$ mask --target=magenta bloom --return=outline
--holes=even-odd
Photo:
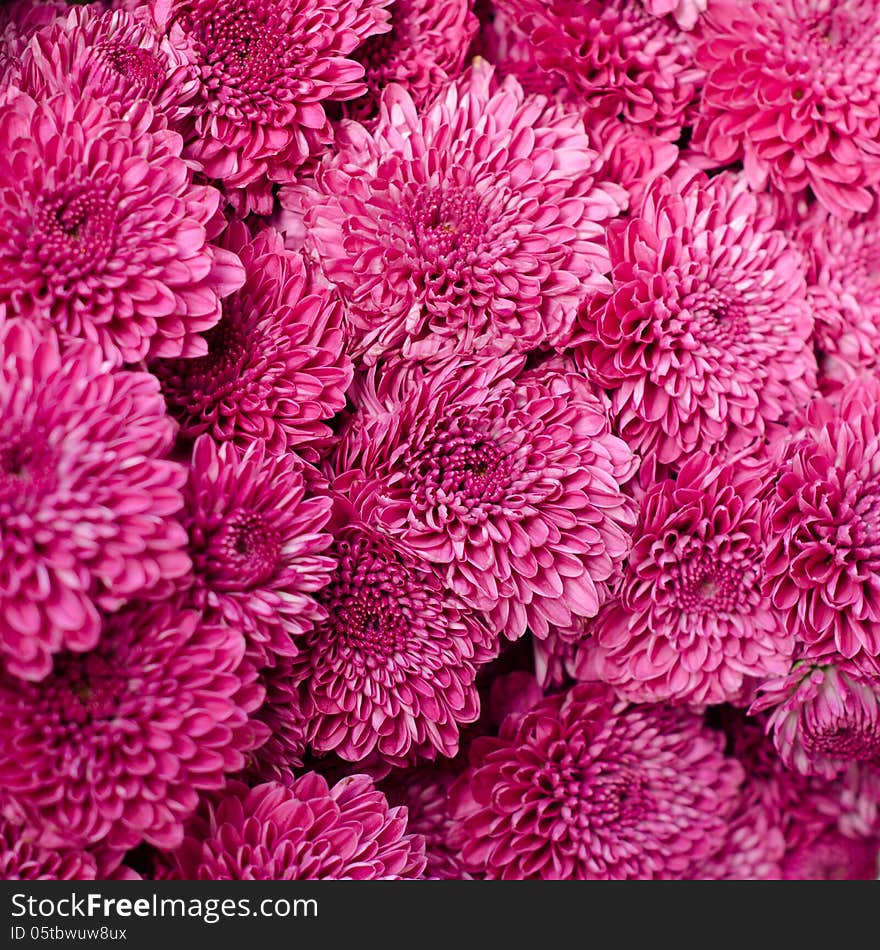
[[[876,207],[867,214],[847,221],[836,217],[823,209],[811,213],[800,229],[799,235],[808,261],[808,294],[816,325],[816,341],[822,356],[821,367],[826,376],[845,383],[863,372],[877,372],[880,368],[880,230],[880,208]]]
[[[787,673],[795,639],[761,588],[764,549],[762,496],[767,471],[738,462],[726,467],[714,466],[709,458],[697,456],[682,468],[676,481],[668,479],[651,488],[644,498],[621,588],[593,625],[594,640],[586,644],[585,660],[599,678],[613,684],[618,692],[635,701],[679,701],[715,704],[738,699],[745,678]]]
[[[191,565],[185,552],[186,534],[175,518],[181,507],[185,469],[164,457],[173,442],[174,426],[166,416],[156,381],[146,373],[115,373],[94,344],[73,342],[62,355],[54,331],[40,335],[32,325],[0,321],[0,653],[10,673],[35,681],[50,674],[53,654],[61,650],[82,651],[94,648],[100,633],[99,608],[114,609],[126,600],[185,574]]]
[[[407,832],[406,808],[391,807],[366,774],[343,777],[331,790],[323,777],[313,772],[301,776],[290,788],[270,782],[251,789],[233,782],[213,801],[206,799],[179,849],[175,852],[173,877],[191,880],[237,880],[406,879],[420,877],[425,865],[424,840]]]
[[[768,185],[794,199],[812,192],[823,206],[842,218],[871,208],[872,190],[880,181],[880,52],[871,39],[880,25],[880,12],[874,0],[835,3],[828,0],[713,0],[702,19],[697,59],[707,73],[694,140],[718,165],[741,159],[750,184],[758,191]]]
[[[787,854],[783,866],[783,878],[787,880],[876,880],[880,850],[880,841],[877,837],[863,838],[848,837],[831,824],[825,831],[801,842]]]
[[[708,858],[701,861],[688,874],[689,879],[710,880],[779,880],[782,876],[781,864],[786,848],[786,839],[775,811],[748,794],[744,794],[740,805],[728,822],[722,838],[720,848]]]
[[[673,463],[699,451],[727,454],[763,437],[769,424],[781,420],[809,398],[815,386],[815,361],[809,345],[812,323],[807,303],[802,259],[743,181],[727,173],[711,179],[688,172],[671,180],[661,179],[651,188],[640,210],[609,231],[613,292],[590,303],[582,315],[584,341],[579,355],[599,384],[613,391],[612,402],[620,433],[635,452],[654,455],[660,463]]]
[[[880,766],[880,683],[876,680],[866,680],[845,666],[821,666],[801,662],[795,664],[790,675],[761,684],[762,696],[752,705],[752,712],[769,710],[768,731],[772,729],[774,743],[785,765],[804,774],[815,774],[833,778],[855,761]]]
[[[242,225],[231,226],[228,241],[243,262],[247,276],[243,288],[223,301],[222,320],[206,334],[207,353],[194,359],[157,360],[149,367],[159,378],[171,412],[180,420],[183,434],[191,438],[208,431],[217,441],[233,441],[244,447],[256,439],[265,440],[274,453],[296,448],[312,461],[331,436],[326,421],[345,406],[345,392],[351,380],[351,365],[344,353],[340,303],[336,296],[314,279],[302,254],[285,250],[281,234],[268,228],[251,241]]]
[[[72,8],[64,18],[36,34],[22,54],[17,84],[37,101],[67,90],[75,99],[100,98],[110,105],[114,112],[123,116],[134,100],[145,99],[152,104],[155,112],[174,129],[190,112],[197,87],[193,68],[179,30],[168,37],[159,37],[143,10],[139,16],[120,10],[102,12],[93,6]]]
[[[597,116],[622,116],[627,122],[642,125],[670,142],[676,139],[687,122],[687,112],[697,94],[702,75],[695,63],[691,42],[670,17],[654,17],[639,0],[496,0],[496,6],[529,41],[528,47],[517,51],[527,75],[538,68],[569,101]]]
[[[390,804],[405,806],[408,814],[407,827],[410,833],[424,837],[427,863],[424,872],[424,878],[434,880],[455,880],[471,878],[463,869],[458,851],[450,843],[449,838],[452,825],[448,805],[448,797],[457,773],[448,769],[426,766],[420,768],[396,772],[384,785]]]
[[[391,21],[391,31],[373,36],[354,52],[353,57],[364,65],[368,94],[363,98],[347,104],[346,113],[368,120],[374,113],[386,84],[395,83],[406,88],[418,106],[428,103],[449,79],[455,79],[462,70],[466,55],[477,30],[478,22],[471,9],[474,0],[394,0],[389,10]]]
[[[182,610],[172,600],[155,606],[135,605],[107,619],[97,648],[88,654],[62,654],[49,678],[38,684],[24,683],[6,676],[0,678],[0,783],[4,789],[3,812],[9,819],[26,825],[27,834],[43,847],[81,848],[98,842],[121,851],[145,841],[159,847],[176,847],[182,837],[184,820],[196,809],[199,791],[221,787],[225,774],[242,768],[254,734],[236,697],[242,683],[238,670],[245,650],[242,635],[227,626],[202,624],[197,613]]]
[[[300,703],[295,662],[289,655],[274,656],[274,665],[260,669],[258,676],[258,685],[265,693],[263,701],[252,715],[251,720],[264,726],[268,733],[267,739],[250,754],[243,779],[250,785],[266,782],[278,782],[287,786],[292,785],[298,772],[302,768],[307,746],[306,732],[307,724]]]
[[[339,154],[327,160],[316,172],[318,191],[304,219],[328,278],[338,285],[349,306],[348,316],[356,332],[355,350],[369,364],[388,352],[409,359],[429,359],[479,352],[495,354],[564,341],[570,332],[579,302],[590,292],[607,286],[608,261],[603,238],[604,225],[620,211],[624,197],[617,185],[595,183],[601,165],[578,116],[541,97],[527,97],[513,79],[499,86],[485,63],[471,72],[421,115],[405,90],[394,85],[385,91],[378,125],[372,133],[354,123],[347,125]]]
[[[635,520],[635,506],[620,488],[633,474],[636,462],[625,444],[610,434],[604,406],[581,375],[550,365],[514,378],[523,361],[507,359],[468,367],[453,365],[389,396],[385,412],[365,410],[356,462],[382,480],[378,518],[386,531],[440,569],[446,585],[472,607],[488,614],[492,628],[514,640],[528,628],[541,639],[554,627],[568,627],[597,613],[610,579],[629,549],[628,533]]]
[[[458,750],[460,725],[475,722],[480,711],[475,682],[477,663],[489,655],[489,634],[426,562],[404,545],[376,531],[370,489],[343,477],[333,485],[339,492],[334,519],[333,555],[338,567],[319,597],[327,617],[302,637],[298,661],[302,708],[311,747],[318,752],[332,752],[349,761],[360,761],[376,753],[385,761],[400,764],[417,757],[454,756]]]
[[[791,439],[771,500],[768,529],[770,534],[765,566],[766,586],[775,606],[786,614],[789,628],[804,644],[805,657],[813,659],[838,654],[854,661],[875,677],[880,647],[880,484],[877,473],[880,462],[880,381],[866,376],[847,385],[834,399],[818,399],[810,405],[803,430]]]
[[[32,36],[36,31],[49,24],[68,11],[66,0],[6,0],[0,7],[0,84],[13,81],[17,78],[20,54]]]
[[[539,702],[526,716],[507,719],[497,738],[477,739],[471,747],[471,767],[452,790],[452,806],[464,866],[473,873],[493,879],[650,879],[683,877],[692,863],[712,851],[736,805],[743,770],[735,760],[723,756],[723,736],[706,728],[698,714],[657,706],[630,707],[615,701],[609,688],[598,684],[578,686]]]
[[[222,180],[229,189],[248,189],[248,206],[264,214],[272,210],[271,183],[293,181],[296,168],[333,139],[324,104],[354,99],[365,91],[363,66],[349,56],[368,37],[387,30],[387,0],[345,0],[332,4],[303,0],[152,0],[153,11],[161,28],[184,31],[197,70],[198,96],[188,145],[191,156],[200,162],[209,177]]]
[[[309,491],[312,477],[296,455],[271,456],[264,443],[254,442],[244,453],[231,443],[219,447],[204,435],[195,444],[186,496],[186,517],[193,568],[193,588],[188,597],[198,606],[246,635],[249,658],[259,665],[271,664],[276,656],[291,656],[297,651],[292,639],[325,615],[314,597],[327,582],[334,562],[325,554],[331,539],[326,529],[331,503],[326,495]]]
[[[21,828],[0,818],[0,879],[5,880],[98,880],[97,862],[92,854],[81,850],[61,851],[42,847],[24,839]]]
[[[213,189],[192,184],[191,173],[180,157],[181,138],[170,131],[149,131],[155,116],[145,100],[132,105],[124,119],[115,117],[108,107],[88,97],[78,102],[64,94],[39,103],[22,93],[0,109],[0,253],[0,303],[7,303],[12,313],[53,323],[65,337],[81,337],[99,343],[106,357],[117,362],[136,362],[147,356],[194,356],[206,350],[200,334],[220,319],[220,299],[241,286],[243,274],[238,257],[209,243],[206,232],[218,208],[219,194]]]

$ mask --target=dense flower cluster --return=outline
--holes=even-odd
[[[10,0],[0,6],[0,873],[6,880],[601,879],[874,879],[880,851],[880,57],[878,0]]]

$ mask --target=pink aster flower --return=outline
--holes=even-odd
[[[65,337],[82,337],[99,343],[106,356],[118,362],[136,362],[148,355],[193,356],[206,351],[200,334],[220,319],[220,298],[240,287],[244,275],[236,255],[209,244],[206,232],[218,208],[219,194],[213,189],[192,184],[191,173],[180,157],[181,140],[174,132],[150,130],[154,113],[146,100],[133,103],[124,120],[113,115],[106,105],[87,97],[78,102],[63,94],[38,104],[24,93],[0,109],[0,255],[0,299],[13,313],[53,323]]]
[[[368,363],[389,352],[411,361],[479,352],[496,354],[564,341],[571,329],[579,302],[592,291],[607,287],[608,260],[603,237],[604,225],[620,211],[625,197],[617,185],[595,183],[601,165],[578,116],[541,97],[527,97],[513,79],[499,86],[485,63],[470,72],[420,115],[408,93],[394,85],[384,93],[378,126],[372,133],[352,122],[345,129],[339,155],[329,158],[316,172],[317,189],[304,220],[328,278],[340,287],[356,334],[355,351]]]
[[[592,671],[631,700],[712,703],[735,701],[742,690],[744,678],[787,673],[795,639],[761,587],[764,548],[762,496],[767,478],[766,468],[737,463],[723,467],[715,466],[707,456],[696,456],[682,468],[676,480],[668,479],[650,490],[642,503],[632,549],[618,594],[601,612],[592,628],[594,638],[586,645]]]
[[[613,292],[593,300],[582,313],[584,340],[579,354],[594,378],[610,391],[620,433],[634,451],[655,456],[660,463],[672,463],[698,451],[727,454],[763,437],[770,424],[783,419],[810,396],[815,385],[815,362],[809,343],[813,323],[807,306],[803,260],[741,178],[726,173],[709,180],[703,175],[687,171],[671,180],[660,178],[651,188],[640,210],[609,231]]]
[[[181,507],[185,469],[164,457],[174,439],[174,426],[168,418],[155,380],[146,373],[115,373],[94,345],[79,340],[62,353],[53,331],[40,335],[32,325],[0,321],[0,653],[9,672],[34,681],[49,675],[53,654],[60,650],[83,651],[94,647],[100,634],[99,606],[112,610],[126,600],[185,574],[190,566],[185,550],[186,535],[175,517]]]
[[[853,762],[865,762],[880,766],[880,680],[866,680],[845,666],[817,665],[807,662],[798,662],[789,675],[762,684],[760,698],[752,705],[752,711],[770,711],[767,726],[772,732],[775,745],[786,765],[804,774],[818,774],[832,779]]]
[[[694,861],[709,853],[735,807],[743,771],[736,761],[723,755],[723,736],[706,728],[698,714],[666,707],[630,707],[614,700],[610,688],[598,684],[578,686],[539,702],[525,717],[516,717],[501,727],[498,738],[477,739],[471,748],[471,766],[452,790],[451,803],[465,869],[492,879],[650,879],[683,877]]]
[[[288,788],[277,783],[266,783],[250,789],[239,783],[231,783],[215,801],[206,800],[188,829],[186,838],[173,856],[173,877],[192,880],[238,880],[407,879],[420,877],[425,865],[424,840],[407,832],[406,808],[391,807],[367,775],[351,775],[330,788],[323,777],[310,771]]]
[[[799,229],[799,237],[805,249],[808,265],[808,295],[816,326],[816,342],[822,357],[820,365],[826,377],[845,383],[864,372],[877,372],[880,367],[880,230],[880,206],[876,206],[867,214],[845,221],[820,208],[809,215]]]
[[[28,836],[44,847],[82,848],[101,841],[103,846],[122,851],[144,841],[159,847],[176,847],[182,838],[183,823],[196,808],[199,791],[221,787],[225,774],[241,769],[254,734],[236,697],[243,683],[238,671],[244,652],[243,636],[227,626],[203,624],[196,612],[181,610],[172,600],[155,606],[135,605],[107,618],[98,647],[88,654],[62,654],[50,676],[38,685],[0,677],[0,783],[4,789],[3,812],[8,819],[27,825]]]
[[[405,806],[408,816],[407,827],[409,832],[424,837],[427,861],[423,877],[433,880],[454,880],[467,879],[471,876],[463,870],[458,850],[450,845],[449,838],[452,825],[448,807],[448,795],[457,775],[454,770],[429,766],[397,772],[383,784],[390,804]]]
[[[297,167],[333,140],[324,104],[352,99],[364,93],[364,68],[349,55],[370,36],[388,30],[387,0],[347,0],[332,4],[306,0],[153,0],[154,13],[160,28],[182,30],[190,44],[198,77],[198,97],[188,144],[191,156],[199,161],[208,177],[222,180],[229,189],[248,189],[248,207],[269,214],[272,204],[271,183],[293,181]]]
[[[93,855],[85,851],[77,850],[61,851],[42,847],[22,838],[22,828],[0,818],[0,879],[5,880],[98,880],[97,863]]]
[[[440,569],[448,587],[474,608],[488,613],[491,627],[514,640],[529,628],[538,638],[545,638],[552,627],[569,627],[580,618],[594,616],[606,595],[607,582],[629,550],[628,533],[635,520],[634,505],[621,489],[637,465],[626,444],[610,434],[605,408],[583,377],[550,365],[515,377],[523,360],[509,358],[471,366],[456,364],[399,387],[399,392],[372,396],[373,403],[386,399],[385,409],[365,410],[361,429],[344,450],[383,482],[376,516],[383,529]]]
[[[445,591],[443,581],[420,556],[376,530],[371,487],[357,484],[356,478],[344,476],[333,484],[338,493],[333,521],[335,572],[319,597],[327,617],[301,638],[298,662],[302,706],[309,742],[317,753],[332,752],[349,761],[360,761],[376,753],[387,762],[402,764],[415,757],[454,756],[458,750],[460,725],[475,722],[480,710],[475,683],[477,662],[487,658],[489,634],[452,591]]]
[[[134,100],[147,99],[162,121],[175,128],[190,111],[196,90],[195,78],[180,32],[160,38],[145,15],[136,16],[121,10],[103,12],[95,7],[77,7],[35,35],[22,54],[17,84],[37,101],[67,90],[75,100],[93,96],[109,103],[116,113],[124,114]]]
[[[768,525],[769,539],[765,565],[765,584],[775,606],[785,613],[790,630],[804,643],[804,654],[808,659],[838,654],[857,663],[870,675],[877,676],[880,641],[880,482],[877,473],[880,462],[880,382],[871,376],[848,383],[833,399],[818,399],[809,406],[803,429],[791,439],[771,499]]]
[[[418,106],[424,105],[439,92],[448,80],[456,78],[462,70],[469,47],[477,31],[478,22],[472,11],[473,0],[393,0],[390,7],[391,27],[389,32],[371,36],[352,56],[364,65],[368,95],[346,105],[345,111],[352,116],[368,119],[374,114],[385,86],[394,82],[406,88]]]
[[[339,298],[316,280],[301,253],[285,250],[281,234],[268,228],[251,240],[242,224],[233,224],[226,242],[240,257],[247,274],[243,288],[223,301],[221,321],[206,334],[207,353],[193,359],[157,360],[149,366],[159,378],[171,412],[180,421],[183,434],[191,438],[208,431],[217,441],[233,441],[245,448],[253,440],[265,440],[275,454],[295,447],[312,461],[331,436],[326,421],[345,406],[345,392],[352,378],[351,362],[343,352],[342,313]]]
[[[714,0],[702,18],[697,58],[707,75],[693,141],[721,165],[741,158],[750,184],[758,191],[768,185],[794,198],[811,191],[823,206],[842,218],[871,208],[872,190],[880,181],[880,56],[876,44],[867,40],[880,25],[880,12],[874,0],[751,0]]]
[[[496,8],[528,38],[529,46],[519,50],[527,74],[537,67],[573,102],[595,115],[612,116],[620,115],[629,122],[643,125],[669,142],[676,140],[687,121],[686,113],[697,95],[702,73],[696,66],[691,42],[670,17],[659,18],[651,14],[639,0],[496,0]]]
[[[195,444],[186,495],[185,523],[188,530],[193,568],[193,586],[188,596],[196,605],[246,634],[249,658],[261,666],[273,663],[276,656],[291,656],[297,651],[292,639],[325,615],[314,596],[327,582],[334,562],[325,554],[331,539],[326,529],[331,503],[326,495],[309,491],[311,476],[294,453],[273,457],[262,442],[253,442],[245,452],[229,442],[218,448],[208,436],[201,436]]]

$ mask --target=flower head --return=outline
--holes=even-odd
[[[834,214],[844,217],[870,209],[873,189],[880,181],[880,51],[869,39],[880,25],[880,12],[874,0],[755,0],[747,3],[736,0],[713,0],[701,21],[697,60],[707,74],[693,141],[720,165],[742,158],[750,185],[761,191],[767,184],[792,199],[811,193]]]
[[[818,208],[801,224],[798,233],[808,264],[808,297],[815,320],[816,343],[821,355],[820,365],[826,377],[844,383],[865,372],[877,372],[880,368],[880,226],[880,205],[870,212],[847,221]]]
[[[153,606],[133,605],[107,619],[98,646],[88,654],[65,653],[58,657],[52,674],[39,684],[23,683],[8,676],[0,677],[0,782],[4,790],[3,815],[26,826],[28,836],[43,847],[81,848],[100,842],[103,846],[123,851],[144,841],[160,847],[175,847],[182,838],[183,822],[195,809],[200,791],[222,786],[225,774],[241,769],[254,735],[236,695],[243,684],[238,671],[245,650],[242,635],[227,626],[202,623],[198,614],[168,601]]]
[[[529,627],[539,639],[547,636],[552,626],[565,628],[595,614],[607,593],[607,582],[629,550],[628,532],[635,520],[635,506],[620,488],[634,473],[636,462],[625,444],[610,434],[605,408],[585,379],[562,365],[549,364],[516,377],[523,361],[509,359],[467,366],[457,364],[399,385],[398,391],[385,394],[385,407],[364,408],[362,426],[346,451],[382,482],[376,516],[383,529],[440,569],[448,587],[472,607],[486,612],[494,629],[515,640]]]
[[[704,175],[686,172],[670,180],[661,178],[651,187],[640,209],[609,231],[613,292],[589,302],[581,315],[584,337],[579,355],[597,381],[612,392],[612,402],[620,433],[634,451],[655,456],[660,463],[673,463],[697,451],[728,454],[763,436],[767,428],[808,400],[815,385],[815,361],[808,343],[812,329],[801,257],[742,179],[724,173],[709,181]]]
[[[360,486],[350,477],[343,476],[333,484],[338,492],[334,521],[334,543],[331,550],[338,567],[319,597],[327,617],[301,638],[298,675],[309,742],[316,752],[333,752],[347,760],[360,761],[375,753],[390,763],[402,764],[414,757],[454,756],[458,750],[460,725],[475,722],[480,710],[475,683],[477,663],[490,653],[488,632],[419,554],[375,529],[369,486]]]
[[[391,85],[384,93],[378,126],[371,132],[353,122],[347,126],[339,151],[316,171],[317,188],[304,219],[328,278],[340,287],[356,334],[355,351],[368,363],[392,353],[405,359],[438,359],[456,354],[500,353],[564,341],[572,327],[577,306],[587,293],[606,286],[607,257],[603,236],[604,224],[618,213],[625,198],[617,185],[596,183],[601,160],[591,148],[581,118],[543,97],[528,97],[512,79],[499,86],[489,66],[477,66],[421,114],[403,88]]]
[[[331,502],[323,493],[310,491],[312,481],[319,481],[293,453],[273,457],[262,442],[254,442],[243,452],[230,442],[218,448],[208,436],[201,436],[195,444],[188,486],[185,522],[188,530],[193,568],[193,586],[188,596],[198,607],[218,616],[247,635],[249,657],[260,665],[271,664],[277,656],[292,656],[296,651],[294,638],[324,615],[314,596],[327,582],[334,562],[326,554],[331,537],[326,531]]]
[[[62,352],[54,331],[39,333],[33,325],[0,321],[0,654],[9,672],[35,681],[49,674],[53,655],[61,650],[81,651],[93,648],[100,634],[99,607],[112,608],[186,574],[191,564],[185,552],[186,533],[175,519],[183,503],[184,467],[164,458],[174,439],[174,425],[166,416],[156,380],[144,372],[115,372],[93,344],[78,340]]]
[[[496,0],[496,5],[518,32],[528,37],[528,46],[520,46],[512,62],[518,74],[517,57],[528,75],[538,68],[568,100],[595,115],[621,116],[631,123],[641,125],[673,142],[687,122],[687,112],[697,94],[702,74],[695,61],[691,42],[671,18],[654,16],[640,0]]]
[[[373,115],[386,85],[396,83],[407,89],[418,106],[423,106],[434,97],[448,80],[456,78],[462,69],[469,46],[476,33],[478,22],[472,11],[473,0],[394,0],[389,9],[391,31],[372,36],[354,52],[353,57],[364,65],[367,95],[346,105],[344,110],[355,117],[368,119]]]
[[[502,726],[498,739],[478,739],[471,748],[471,766],[453,789],[451,800],[465,869],[492,879],[648,879],[684,877],[693,862],[713,849],[736,805],[742,770],[735,760],[724,757],[722,736],[705,728],[699,715],[665,706],[630,707],[615,701],[608,686],[582,685],[539,702],[525,717],[515,717]]]
[[[138,99],[149,100],[161,121],[176,129],[191,110],[196,84],[192,66],[179,31],[168,37],[159,37],[143,10],[137,16],[124,10],[102,11],[94,6],[76,7],[36,34],[22,53],[17,84],[37,101],[65,91],[77,99],[88,97],[103,99],[121,116]]]
[[[263,214],[272,211],[271,183],[292,181],[297,167],[332,140],[332,131],[325,110],[326,102],[351,100],[365,92],[363,67],[350,54],[370,36],[387,30],[387,0],[347,0],[332,4],[306,0],[153,0],[153,11],[161,28],[182,30],[191,49],[199,86],[188,144],[191,156],[200,162],[208,176],[221,180],[230,189],[249,189],[248,205]]]
[[[120,119],[103,102],[61,94],[38,103],[22,93],[0,108],[0,138],[5,144],[0,156],[0,299],[13,314],[54,324],[65,338],[82,337],[98,343],[106,356],[118,363],[139,361],[148,356],[193,356],[206,351],[201,334],[220,319],[220,299],[241,286],[244,277],[238,257],[209,243],[206,231],[218,208],[219,193],[210,187],[193,185],[191,172],[180,157],[181,138],[168,130],[151,130],[155,114],[147,101],[136,101]]]
[[[877,675],[880,652],[880,493],[880,383],[871,376],[852,381],[831,399],[818,399],[809,406],[802,429],[791,437],[773,492],[768,513],[769,542],[765,565],[765,584],[775,607],[785,613],[790,630],[803,642],[807,659],[839,654],[863,667],[869,675]]]
[[[310,771],[296,780],[290,787],[270,782],[250,789],[239,783],[232,783],[214,799],[206,799],[179,849],[172,855],[175,869],[172,876],[190,880],[242,880],[401,879],[420,877],[425,864],[423,839],[407,832],[406,808],[391,807],[366,774],[347,776],[330,789],[324,777]]]
[[[79,850],[58,850],[42,847],[22,838],[22,829],[0,817],[0,879],[7,881],[12,880],[98,880],[97,862],[92,854]]]
[[[149,367],[159,378],[171,412],[180,422],[183,434],[191,438],[208,431],[218,442],[233,441],[245,448],[253,440],[265,440],[275,454],[294,448],[313,461],[331,436],[326,421],[345,406],[345,392],[351,380],[351,364],[344,353],[341,308],[337,297],[315,279],[301,253],[285,250],[281,234],[268,228],[251,240],[242,225],[232,225],[227,241],[244,263],[246,278],[243,288],[223,301],[221,321],[205,334],[207,353],[192,359],[156,360]]]
[[[785,880],[876,880],[880,853],[880,838],[851,838],[832,825],[822,832],[789,851],[783,864],[782,875]]]
[[[795,639],[761,588],[764,549],[762,496],[767,478],[761,467],[750,469],[741,462],[719,468],[704,456],[696,456],[681,469],[677,479],[660,482],[645,496],[621,587],[593,625],[594,639],[586,643],[581,659],[600,678],[615,685],[617,690],[633,700],[714,703],[736,700],[746,678],[787,673]]]
[[[852,762],[866,762],[880,767],[880,680],[866,680],[845,666],[821,665],[799,661],[789,675],[762,684],[760,697],[752,706],[753,711],[770,711],[768,726],[780,755],[787,766],[805,774],[817,774],[833,779]]]

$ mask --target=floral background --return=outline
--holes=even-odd
[[[0,874],[5,878],[451,878],[455,879],[874,878],[880,841],[880,4],[873,0],[307,0],[11,0],[0,13]]]

